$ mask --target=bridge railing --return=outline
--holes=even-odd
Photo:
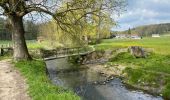
[[[0,56],[5,56],[3,55],[9,52],[12,53],[13,47],[13,45],[11,44],[1,44],[0,47]]]
[[[46,58],[51,56],[55,56],[56,58],[64,56],[75,55],[79,55],[80,54],[89,52],[93,50],[91,47],[75,47],[73,48],[58,48],[50,50],[42,50],[42,54],[43,58]]]

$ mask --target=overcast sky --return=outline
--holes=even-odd
[[[117,28],[113,28],[113,30],[125,30],[129,28],[132,28],[138,26],[152,24],[166,23],[170,22],[170,0],[128,0],[128,5],[126,9],[128,10],[122,14],[117,18],[115,18],[119,25]]]

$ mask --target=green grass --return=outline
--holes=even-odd
[[[54,47],[52,44],[51,46],[51,42],[47,41],[44,41],[40,43],[35,40],[26,40],[27,45],[28,49],[32,49],[30,50],[35,49],[43,48],[50,49]],[[0,40],[0,46],[3,45],[5,46],[9,44],[12,44],[12,41],[5,40],[7,41]],[[59,46],[60,45],[55,45],[55,46]]]
[[[29,49],[34,49],[43,48],[45,44],[46,43],[39,43],[35,40],[27,40],[26,42]],[[13,44],[12,43],[12,41],[7,41],[9,40],[4,41],[6,40],[1,40],[0,42],[0,46],[3,45]]]
[[[126,66],[126,68],[124,71],[126,80],[125,78],[125,80],[128,84],[133,85],[144,87],[147,86],[154,88],[163,87],[162,93],[165,99],[169,100],[170,98],[170,53],[170,37],[162,37],[160,38],[145,38],[140,40],[126,39],[107,39],[102,41],[102,43],[95,46],[96,49],[104,49],[102,50],[110,49],[115,50],[113,49],[122,48],[126,48],[132,46],[141,46],[145,48],[152,48],[150,49],[154,51],[146,58],[137,58],[133,57],[130,53],[121,53],[117,55],[117,56],[110,59],[110,62],[114,64],[120,64]]]
[[[47,75],[46,74],[46,70],[45,65],[43,61],[23,61],[15,63],[16,68],[17,68],[26,79],[29,86],[28,91],[33,100],[80,100],[80,98],[72,92],[68,90],[65,90],[60,87],[58,87],[52,84],[49,79]]]
[[[145,38],[140,40],[126,39],[107,39],[102,41],[102,43],[96,46],[94,46],[98,49],[104,49],[119,48],[133,46],[141,46],[147,48],[153,48],[155,53],[163,54],[168,55],[166,54],[170,54],[170,37],[163,37],[159,38]]]
[[[145,58],[135,58],[129,53],[120,53],[115,57],[111,59],[110,58],[110,62],[118,64],[121,64],[127,66],[127,67],[124,71],[127,75],[125,76],[126,80],[127,83],[133,85],[137,85],[142,87],[147,86],[155,88],[158,88],[163,86],[164,88],[162,92],[162,93],[164,97],[170,99],[170,79],[170,63],[169,65],[170,56],[161,55],[157,54],[151,54],[149,57]]]
[[[8,55],[4,55],[6,56],[0,56],[0,61],[6,59],[10,59],[12,57]]]

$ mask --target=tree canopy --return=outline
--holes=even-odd
[[[23,25],[23,17],[26,15],[33,13],[39,13],[42,17],[44,13],[52,16],[55,20],[58,28],[70,34],[77,33],[77,28],[80,28],[84,26],[80,23],[85,20],[84,19],[84,18],[89,19],[93,16],[99,17],[100,19],[104,19],[106,14],[110,15],[116,13],[114,12],[119,12],[123,9],[125,5],[125,1],[123,0],[0,0],[1,13],[0,15],[6,16],[9,20],[9,25],[11,26],[11,30],[13,34],[12,36],[14,43],[14,59],[18,60],[23,59],[31,59],[30,55],[29,55],[27,47],[25,41],[24,33],[25,33]]]

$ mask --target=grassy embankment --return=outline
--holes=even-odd
[[[28,91],[33,100],[77,100],[81,99],[72,92],[68,90],[65,90],[60,87],[58,87],[52,84],[49,79],[47,75],[46,74],[46,70],[45,65],[43,61],[23,61],[15,64],[16,68],[20,71],[25,78],[26,78],[27,82],[29,85]]]
[[[56,86],[51,83],[46,73],[46,69],[45,64],[43,61],[33,60],[35,61],[23,61],[15,63],[16,68],[17,68],[26,79],[27,84],[29,85],[28,92],[32,99],[35,100],[79,100],[80,98],[75,94],[71,91],[69,90],[65,90],[61,87]],[[41,48],[46,45],[44,44],[40,44],[34,41],[27,41],[28,48],[31,49],[36,49]],[[0,56],[0,60],[6,59],[10,58],[9,54],[4,56]],[[2,45],[11,43],[11,41],[0,41],[0,45],[2,44],[4,44]]]
[[[132,40],[128,39],[120,40],[113,39],[103,40],[102,43],[96,46],[97,49],[104,49],[104,50],[108,49],[123,48],[131,46],[141,46],[145,48],[153,48],[153,53],[152,53],[146,58],[139,58],[137,59],[132,56],[128,53],[121,53],[119,54],[115,57],[111,59],[109,63],[116,64],[120,64],[128,67],[123,71],[126,73],[126,83],[127,83],[134,86],[140,87],[144,89],[147,89],[147,87],[154,88],[164,88],[160,91],[163,96],[168,100],[170,99],[170,37],[162,37],[160,38],[145,38],[141,40]],[[159,91],[158,89],[157,93]]]

